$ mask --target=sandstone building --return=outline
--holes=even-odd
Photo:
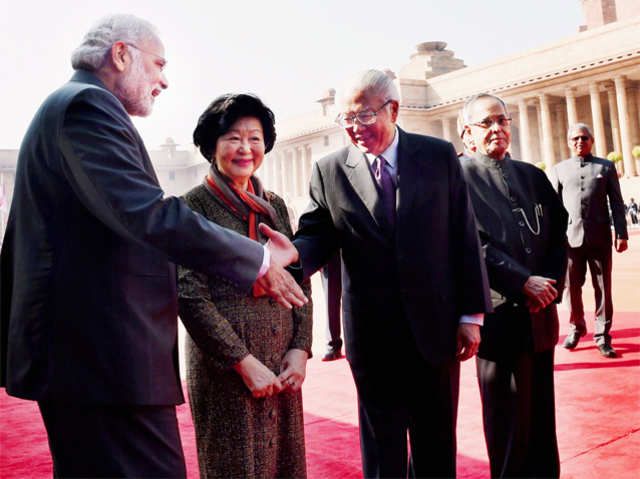
[[[460,150],[462,146],[457,132],[456,117],[465,100],[472,95],[483,91],[497,94],[504,99],[513,118],[512,154],[516,158],[535,163],[543,162],[548,167],[570,156],[565,137],[568,124],[580,121],[591,125],[595,136],[595,154],[605,157],[614,150],[623,154],[623,161],[617,164],[627,196],[640,195],[640,164],[632,156],[632,148],[640,143],[640,3],[636,0],[581,0],[586,24],[581,26],[578,33],[555,43],[468,68],[441,40],[419,44],[407,64],[396,74],[389,72],[394,78],[401,95],[399,124],[404,130],[446,138]],[[347,137],[334,122],[337,112],[334,104],[335,90],[330,89],[318,100],[319,106],[316,111],[277,124],[278,141],[259,173],[267,186],[285,197],[299,210],[305,204],[311,167],[314,161],[347,144]]]

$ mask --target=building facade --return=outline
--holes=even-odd
[[[399,89],[401,98],[398,123],[404,130],[440,137],[452,142],[460,152],[462,147],[456,124],[457,115],[466,100],[475,93],[490,92],[504,99],[512,118],[512,154],[515,158],[544,166],[546,170],[569,156],[566,134],[569,124],[580,122],[593,126],[595,154],[604,158],[612,151],[621,153],[623,158],[617,165],[624,191],[640,196],[640,162],[632,156],[632,148],[640,143],[640,3],[636,0],[581,0],[586,23],[578,33],[555,43],[468,68],[441,40],[419,44],[407,64],[396,74],[389,72]],[[278,141],[263,165],[260,175],[267,186],[283,196],[299,210],[306,202],[308,181],[313,162],[348,143],[347,137],[333,121],[337,114],[334,103],[335,91],[331,88],[318,101],[320,107],[314,112],[287,120],[277,125]]]

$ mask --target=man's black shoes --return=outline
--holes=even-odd
[[[608,358],[613,358],[617,357],[617,354],[614,349],[610,344],[603,343],[598,345],[597,346],[602,356]]]
[[[342,357],[341,350],[339,349],[334,349],[332,348],[327,351],[325,355],[323,356],[322,361],[331,361],[339,359]]]
[[[566,338],[563,344],[563,347],[567,349],[572,350],[576,347],[580,339],[585,334],[581,334],[575,331],[569,333]]]

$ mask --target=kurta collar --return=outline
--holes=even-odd
[[[571,159],[580,162],[590,162],[593,160],[593,156],[592,154],[588,154],[583,157],[577,156],[572,157]]]
[[[481,163],[483,165],[487,167],[494,168],[502,170],[507,167],[510,161],[509,157],[505,156],[502,160],[496,160],[483,154],[477,151],[474,155],[474,159]]]

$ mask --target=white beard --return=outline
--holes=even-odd
[[[132,53],[132,62],[131,67],[116,84],[114,88],[114,94],[122,103],[129,115],[145,117],[151,113],[153,105],[153,98],[151,94],[150,80],[145,70],[141,55],[137,51]]]

